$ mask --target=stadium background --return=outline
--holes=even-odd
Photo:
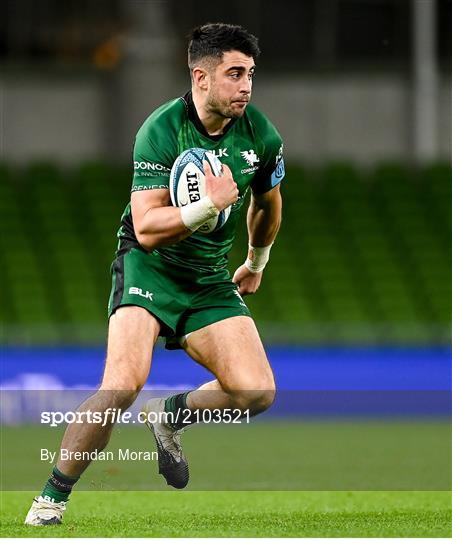
[[[305,0],[301,2],[229,1],[226,5],[195,0],[162,2],[114,0],[85,1],[9,0],[0,7],[1,123],[0,210],[3,231],[0,237],[2,388],[23,390],[95,387],[101,376],[107,327],[106,307],[110,286],[109,266],[113,258],[120,215],[128,199],[131,180],[131,150],[136,129],[157,104],[184,93],[189,84],[184,37],[194,24],[218,20],[243,24],[260,37],[261,50],[253,98],[277,126],[284,139],[287,174],[283,185],[284,219],[260,292],[246,300],[255,316],[282,390],[320,392],[313,402],[300,405],[300,415],[337,417],[337,397],[325,406],[324,392],[395,392],[398,397],[389,401],[384,393],[368,408],[369,396],[353,401],[342,416],[380,414],[387,419],[409,416],[410,420],[443,419],[450,411],[450,368],[451,278],[452,82],[452,0]],[[185,387],[206,381],[209,375],[180,353],[157,349],[148,387]],[[229,261],[231,270],[242,262],[247,248],[244,221]],[[405,399],[412,392],[426,392],[424,400]]]
[[[105,310],[110,286],[109,268],[114,252],[119,218],[128,198],[131,170],[131,149],[135,132],[154,106],[185,91],[189,83],[184,38],[191,26],[206,20],[238,21],[260,36],[262,51],[253,98],[274,121],[285,139],[287,177],[283,186],[285,219],[259,294],[248,300],[267,344],[306,346],[406,346],[423,348],[448,344],[450,335],[450,218],[452,93],[452,1],[437,1],[437,15],[429,37],[428,10],[435,2],[417,2],[422,27],[416,32],[415,4],[411,2],[383,0],[309,1],[295,4],[251,2],[229,2],[227,8],[200,2],[66,2],[24,0],[3,3],[1,22],[2,160],[0,170],[2,230],[0,251],[2,274],[2,344],[9,346],[104,346],[106,330]],[[230,259],[232,269],[242,261],[246,247],[246,230],[242,227]],[[14,361],[17,372],[36,370],[37,362]],[[60,357],[61,373],[68,368]]]

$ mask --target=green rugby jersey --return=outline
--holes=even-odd
[[[283,146],[281,137],[269,120],[252,105],[248,105],[243,116],[230,121],[222,135],[212,136],[207,133],[197,114],[190,91],[185,96],[172,100],[155,110],[146,120],[137,133],[134,149],[134,171],[132,191],[168,188],[171,168],[177,157],[188,148],[200,147],[210,151],[229,166],[239,190],[239,199],[232,207],[229,219],[222,228],[209,234],[194,233],[180,242],[155,249],[154,253],[175,263],[201,270],[206,269],[214,270],[226,267],[228,254],[234,239],[236,225],[248,188],[257,194],[265,193],[281,182],[284,176]],[[123,214],[118,235],[119,239],[118,254],[133,246],[139,247],[134,231],[129,202]]]

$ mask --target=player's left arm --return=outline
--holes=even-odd
[[[241,295],[254,294],[258,289],[262,279],[264,269],[269,259],[270,250],[278,232],[281,223],[282,201],[280,190],[280,184],[284,178],[285,172],[283,153],[283,143],[281,137],[274,126],[262,115],[255,112],[254,117],[256,127],[261,136],[262,147],[257,146],[259,167],[250,184],[252,194],[247,216],[247,222],[249,245],[248,254],[244,264],[239,267],[234,274],[232,281],[238,285],[238,290]]]
[[[251,199],[247,214],[247,224],[250,248],[246,262],[238,268],[234,274],[232,281],[237,284],[240,295],[254,294],[260,286],[263,274],[263,268],[259,269],[265,265],[268,259],[271,246],[274,242],[281,224],[282,208],[282,199],[280,191],[280,184],[278,184],[270,190],[260,194],[252,193]]]

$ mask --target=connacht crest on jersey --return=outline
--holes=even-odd
[[[255,152],[253,148],[249,150],[240,152],[241,156],[244,158],[248,165],[253,166],[254,166],[260,161],[259,157],[258,157]]]

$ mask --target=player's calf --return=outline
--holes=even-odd
[[[103,414],[104,420],[102,424],[91,422],[87,419],[84,424],[73,424],[69,425],[64,436],[61,447],[69,450],[82,451],[102,450],[108,443],[115,420],[114,411],[127,409],[135,400],[139,390],[135,388],[116,390],[107,390],[105,388],[98,391],[80,406],[78,412],[99,412]],[[59,470],[60,462],[53,470],[39,497],[35,498],[25,520],[25,524],[32,525],[53,525],[61,523],[63,513],[73,488],[82,473],[89,464],[89,461],[76,460],[72,462],[63,462],[65,473]]]

